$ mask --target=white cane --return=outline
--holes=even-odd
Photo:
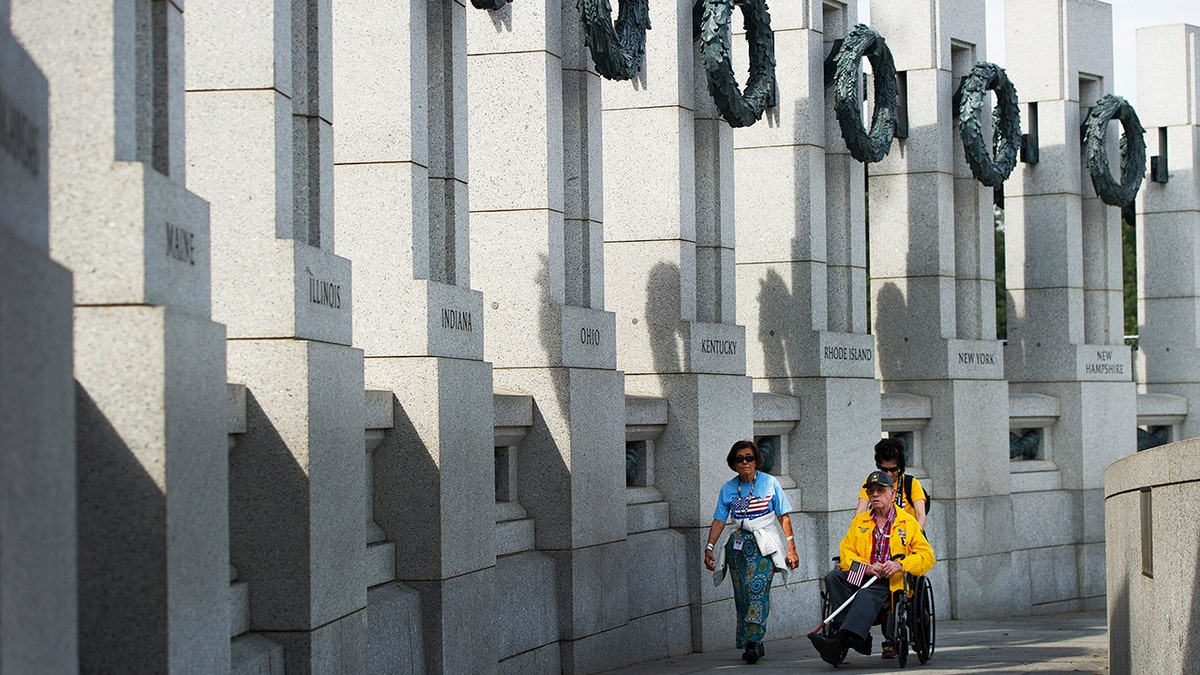
[[[876,581],[880,577],[872,576],[843,603],[821,622],[819,626],[812,631],[812,635],[820,632],[830,621],[840,613],[849,605],[850,605],[860,591],[867,588]],[[891,557],[891,560],[899,561],[905,557],[903,553]]]
[[[812,632],[814,634],[820,632],[830,621],[844,610],[848,606],[849,606],[860,591],[872,585],[879,577],[872,576],[841,605],[837,608],[816,627]]]

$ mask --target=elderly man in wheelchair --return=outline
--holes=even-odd
[[[891,637],[902,668],[907,655],[908,638],[911,634],[921,663],[925,662],[932,650],[932,595],[923,577],[935,564],[934,553],[915,518],[894,505],[895,485],[887,472],[873,471],[864,482],[871,508],[855,516],[839,547],[839,565],[825,576],[826,620],[809,637],[825,662],[837,666],[851,648],[866,656],[871,654],[870,627],[890,600],[891,604],[884,627],[885,637]]]

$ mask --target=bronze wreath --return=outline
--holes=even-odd
[[[740,3],[743,15],[750,56],[750,73],[744,93],[739,88],[733,71],[731,54],[732,32],[730,25],[734,0],[701,0],[703,7],[700,23],[699,37],[709,92],[722,116],[733,127],[745,127],[754,124],[768,107],[776,104],[776,88],[774,37],[766,0],[744,0]]]
[[[878,162],[888,154],[896,126],[898,86],[892,53],[879,33],[865,24],[858,24],[847,35],[837,56],[834,86],[834,107],[843,138],[852,156],[862,163]],[[858,82],[859,63],[865,55],[872,67],[875,97],[870,133],[863,128]]]
[[[471,0],[472,5],[478,9],[489,10],[497,10],[502,8],[511,2],[511,0]]]
[[[618,18],[614,27],[610,0],[579,0],[578,4],[585,35],[585,42],[591,53],[597,72],[604,77],[613,80],[629,80],[641,70],[644,62],[647,30],[651,28],[648,9],[648,0],[620,0]]]
[[[1084,152],[1087,165],[1095,192],[1106,204],[1122,207],[1132,204],[1142,182],[1146,163],[1146,148],[1143,128],[1133,107],[1123,98],[1109,93],[1103,97],[1091,108],[1085,126]],[[1120,120],[1123,131],[1121,138],[1121,181],[1118,186],[1112,175],[1105,142],[1108,123],[1114,119]]]
[[[980,183],[993,188],[1001,186],[1016,166],[1021,139],[1020,114],[1016,90],[1003,68],[989,62],[979,62],[962,81],[958,93],[957,121],[965,155],[974,176]],[[996,93],[996,105],[993,111],[993,159],[985,142],[980,114],[984,104],[986,93],[990,89]]]

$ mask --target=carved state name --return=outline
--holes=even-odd
[[[1099,363],[1089,363],[1085,364],[1085,373],[1099,375],[1120,375],[1125,373],[1123,363],[1112,363],[1114,352],[1111,350],[1097,350],[1096,357]]]
[[[873,349],[869,348],[861,348],[838,346],[824,346],[822,355],[825,360],[860,361],[869,361],[873,359]]]
[[[705,339],[701,341],[701,352],[708,354],[732,355],[737,353],[737,342],[728,340],[719,340]]]
[[[340,284],[320,280],[310,276],[309,281],[309,299],[311,303],[328,307],[334,309],[340,309],[342,305],[340,294]]]
[[[195,237],[194,233],[179,226],[166,223],[166,255],[170,258],[177,261],[195,265]]]
[[[441,309],[441,321],[440,326],[443,328],[462,331],[473,332],[472,315],[469,311],[463,311],[446,308]]]
[[[4,90],[0,87],[0,147],[34,177],[39,176],[41,163],[39,143],[40,129],[10,98]]]

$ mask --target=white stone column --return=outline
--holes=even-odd
[[[1200,106],[1196,105],[1200,91],[1200,74],[1197,70],[1200,27],[1179,24],[1137,30],[1138,112],[1146,131],[1147,155],[1159,157],[1168,177],[1167,183],[1156,182],[1148,175],[1139,194],[1137,213],[1139,331],[1136,367],[1139,393],[1166,393],[1187,398],[1189,412],[1200,410],[1200,336],[1197,332],[1199,286],[1196,277],[1196,257],[1200,244],[1200,187],[1195,178],[1200,172]],[[1200,414],[1189,414],[1172,436],[1172,441],[1200,436]]]
[[[497,660],[493,615],[495,608],[492,394],[491,366],[483,360],[483,295],[471,287],[467,192],[466,12],[479,11],[457,2],[362,3],[355,0],[333,0],[334,101],[338,128],[334,150],[335,208],[341,250],[353,259],[355,344],[364,350],[366,385],[393,393],[396,425],[374,452],[374,516],[395,551],[394,582],[374,585],[368,593],[370,672],[407,670],[403,655],[423,646],[425,673],[489,672]],[[398,599],[407,586],[420,591],[421,625],[398,635],[376,627],[402,625],[409,609]]]
[[[718,487],[731,476],[724,459],[733,441],[752,436],[752,393],[746,373],[746,328],[736,323],[733,208],[733,132],[721,118],[707,92],[699,54],[692,41],[692,1],[678,0],[650,4],[652,30],[648,38],[645,73],[631,82],[605,82],[603,88],[605,239],[605,284],[609,307],[616,315],[618,369],[625,371],[626,392],[666,397],[670,407],[670,421],[654,445],[655,486],[670,503],[671,525],[687,535],[686,560],[680,573],[687,577],[693,606],[691,639],[696,650],[728,649],[734,641],[729,586],[718,587],[687,570],[701,570],[704,536],[711,521]]]
[[[880,393],[875,374],[873,337],[866,331],[866,233],[863,166],[849,155],[834,115],[832,90],[825,87],[823,64],[827,55],[855,22],[858,4],[810,1],[772,6],[780,100],[774,116],[734,132],[735,154],[739,322],[748,327],[748,371],[754,378],[754,390],[800,398],[801,418],[784,446],[791,451],[783,484],[793,488],[792,505],[811,516],[792,516],[806,572],[823,575],[846,526],[863,478],[872,466],[872,447],[879,437]]]
[[[4,119],[0,142],[0,247],[0,373],[0,418],[5,419],[0,435],[0,587],[0,672],[74,672],[78,671],[75,444],[75,389],[72,377],[72,273],[49,257],[49,228],[48,85],[46,77],[10,32],[10,0],[0,0],[0,114]]]
[[[335,254],[332,185],[331,1],[271,0],[253,8],[212,0],[196,0],[188,4],[187,91],[189,167],[194,186],[212,200],[213,314],[227,325],[229,381],[247,385],[248,427],[230,458],[231,559],[250,591],[250,628],[283,644],[287,671],[364,672],[366,665],[365,513],[363,352],[352,347],[350,261]]]
[[[553,572],[558,626],[548,632],[542,617],[530,617],[518,633],[500,635],[508,660],[517,648],[532,652],[501,663],[504,668],[545,667],[556,658],[562,672],[587,672],[637,660],[647,649],[628,628],[631,610],[623,570],[627,561],[624,473],[624,403],[622,375],[616,369],[616,317],[605,309],[601,148],[601,86],[585,44],[575,0],[536,0],[489,12],[468,10],[472,275],[484,295],[488,330],[484,356],[494,363],[496,389],[532,396],[535,412],[529,432],[515,454],[517,500],[534,521],[536,551],[497,559],[497,578],[510,578],[516,569]],[[524,587],[498,590],[499,623]],[[558,649],[542,655],[546,635],[558,633]],[[555,562],[551,567],[538,560],[546,554]]]
[[[954,121],[953,95],[961,79],[985,56],[984,2],[965,0],[933,4],[907,0],[898,2],[871,2],[871,24],[884,36],[907,83],[908,139],[896,141],[887,157],[869,169],[872,329],[876,336],[878,369],[885,394],[914,394],[931,400],[932,415],[928,425],[914,431],[908,463],[936,496],[937,505],[926,526],[940,563],[932,576],[940,606],[955,616],[980,616],[1025,611],[1024,597],[1012,590],[1025,581],[1015,573],[1009,551],[1013,529],[1007,462],[1008,403],[1001,347],[995,336],[992,191],[972,179]]]
[[[226,414],[224,330],[210,319],[210,248],[208,204],[186,189],[183,121],[183,22],[181,2],[129,2],[82,6],[66,1],[13,2],[13,29],[50,80],[49,125],[53,137],[46,157],[50,183],[50,250],[75,274],[74,369],[76,393],[78,515],[79,669],[86,671],[121,669],[162,672],[193,670],[222,671],[229,669]]]
[[[1056,397],[1061,413],[1043,441],[1040,470],[1013,472],[1013,507],[1020,547],[1013,560],[1028,573],[1033,611],[1059,611],[1104,607],[1103,467],[1136,449],[1135,393],[1130,370],[1130,350],[1122,342],[1120,210],[1100,203],[1083,162],[1080,127],[1093,103],[1112,89],[1111,6],[1094,0],[1048,3],[1032,0],[1010,0],[1006,5],[1007,71],[1018,92],[1024,124],[1030,125],[1036,109],[1039,163],[1019,165],[1005,187],[1006,258],[1008,298],[1008,344],[1005,350],[1006,371],[1014,393],[1033,393]],[[1066,513],[1077,526],[1071,534],[1044,520],[1044,513]],[[1109,150],[1113,168],[1118,167],[1115,125],[1111,126]]]

